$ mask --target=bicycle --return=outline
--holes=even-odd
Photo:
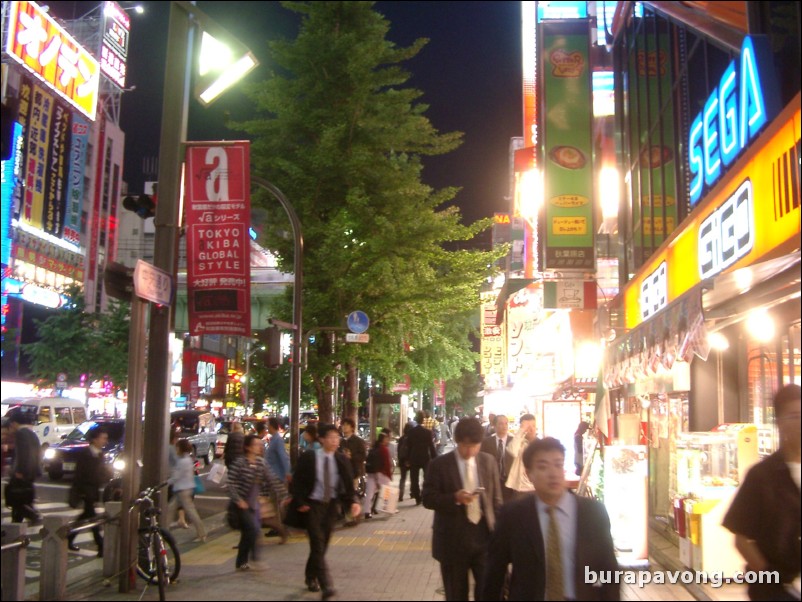
[[[180,554],[173,536],[166,530],[160,527],[157,519],[162,510],[154,502],[153,497],[157,491],[168,485],[166,481],[158,485],[144,490],[139,494],[139,498],[134,501],[132,507],[142,506],[142,514],[146,520],[146,526],[139,528],[138,533],[137,574],[149,583],[157,583],[159,591],[159,599],[164,602],[166,586],[176,581],[181,567]]]

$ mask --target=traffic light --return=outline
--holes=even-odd
[[[128,196],[123,199],[123,206],[124,208],[137,214],[142,219],[150,218],[155,216],[156,199],[146,194],[142,194],[137,196]]]
[[[282,363],[281,338],[281,331],[276,327],[275,326],[265,329],[267,352],[265,356],[265,360],[267,367],[272,369],[279,367]]]

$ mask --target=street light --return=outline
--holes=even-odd
[[[194,5],[185,1],[172,1],[170,5],[159,156],[159,200],[155,215],[154,266],[169,274],[175,284],[177,274],[179,229],[181,220],[180,206],[184,145],[186,138],[195,30],[209,31],[215,39],[235,39]],[[169,304],[159,306],[152,304],[149,329],[146,404],[144,431],[148,445],[144,446],[142,480],[144,486],[154,486],[163,482],[167,472],[167,454],[171,376],[170,336],[172,332],[174,301]],[[123,512],[120,567],[130,567],[136,552],[135,523]],[[130,507],[133,497],[139,491],[138,474],[126,481],[123,490],[123,507]],[[131,588],[127,569],[120,573],[120,592],[127,592]],[[161,503],[163,511],[166,504],[166,496],[162,496]]]
[[[250,359],[257,351],[263,351],[267,348],[263,345],[258,347],[257,347],[246,353],[245,359],[246,369],[244,377],[244,381],[241,381],[243,385],[244,398],[245,414],[249,416],[250,398],[249,396],[250,392],[249,383],[250,379],[249,375],[250,369]]]

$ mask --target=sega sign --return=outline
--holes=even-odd
[[[730,62],[719,82],[708,98],[703,108],[692,121],[689,133],[690,202],[693,206],[699,201],[705,188],[711,188],[722,175],[722,169],[730,166],[776,112],[776,89],[768,40],[763,36],[746,36],[742,44],[739,62],[734,59]]]
[[[705,279],[719,273],[749,253],[754,245],[755,235],[752,181],[747,178],[729,198],[701,223],[698,232],[698,266],[700,278]]]

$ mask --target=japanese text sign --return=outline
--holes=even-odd
[[[24,1],[11,3],[6,50],[8,54],[90,119],[95,120],[99,82],[99,63],[57,23],[34,2]]]
[[[187,149],[186,203],[187,261],[187,279],[190,335],[221,334],[249,336],[251,328],[250,319],[250,240],[248,234],[250,222],[250,184],[249,141],[234,143],[195,143]]]

